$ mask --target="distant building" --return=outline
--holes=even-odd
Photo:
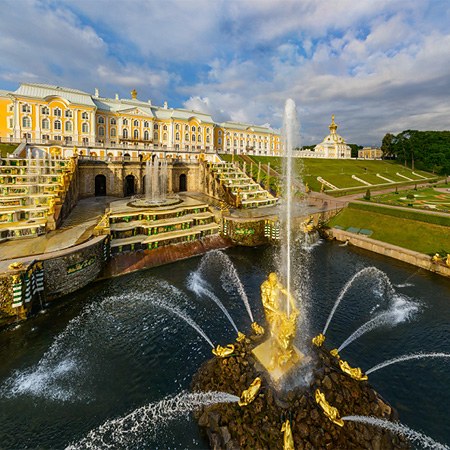
[[[382,159],[383,153],[381,149],[377,147],[365,147],[361,150],[358,150],[358,158],[361,159]]]
[[[334,121],[334,115],[332,115],[332,121],[329,126],[330,134],[324,138],[324,140],[319,144],[315,146],[314,150],[302,150],[296,153],[300,157],[317,158],[340,159],[351,159],[351,148],[346,143],[343,137],[337,134],[337,125]]]

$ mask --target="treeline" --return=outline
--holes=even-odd
[[[450,175],[450,131],[427,131],[407,130],[395,135],[388,133],[383,137],[381,148],[383,152],[383,158],[392,158],[413,169],[419,169],[443,175]]]

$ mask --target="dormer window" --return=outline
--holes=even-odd
[[[71,110],[66,110],[65,113],[65,117],[68,118],[72,118],[72,114],[73,115]]]
[[[63,116],[62,115],[62,110],[59,108],[55,108],[53,112],[54,116],[59,117]]]
[[[48,115],[50,112],[48,107],[46,106],[45,106],[41,108],[41,113],[45,115]]]
[[[22,105],[22,112],[25,113],[31,113],[31,109],[30,105],[26,104]]]
[[[98,119],[98,123],[100,124],[104,124],[105,122],[105,120],[103,116],[99,116]]]
[[[82,119],[85,120],[89,119],[89,116],[87,112],[83,112],[82,115]]]

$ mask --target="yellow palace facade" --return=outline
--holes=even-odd
[[[166,102],[162,107],[137,99],[137,92],[133,89],[130,99],[101,97],[96,89],[94,95],[75,89],[32,83],[24,83],[14,92],[0,90],[0,142],[20,143],[24,142],[57,154],[70,155],[76,146],[81,155],[96,158],[115,158],[128,157],[135,158],[147,152],[176,155],[181,158],[194,159],[201,153],[225,153],[267,155],[279,155],[281,146],[279,134],[270,128],[234,122],[215,123],[211,115],[195,111],[168,107]]]

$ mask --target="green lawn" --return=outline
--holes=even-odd
[[[11,153],[17,148],[17,144],[14,144],[0,143],[0,149],[1,157],[5,157],[10,153]]]
[[[397,206],[407,206],[412,201],[406,197],[409,193],[414,195],[413,205],[414,209],[418,208],[422,209],[431,210],[442,211],[446,212],[450,211],[450,190],[449,193],[437,191],[433,188],[424,188],[424,189],[401,191],[398,193],[393,193],[378,195],[371,198],[372,202]]]
[[[321,187],[321,183],[317,180],[318,175],[323,178],[340,189],[355,189],[355,191],[345,192],[345,194],[355,192],[365,192],[368,186],[352,178],[352,174],[374,185],[385,185],[387,188],[396,186],[377,176],[379,174],[400,185],[420,183],[424,181],[422,177],[412,174],[411,170],[393,161],[353,160],[314,159],[306,158],[304,159],[295,158],[295,166],[298,173],[302,173],[303,179],[313,191],[320,191]],[[278,157],[258,156],[249,157],[255,162],[255,167],[260,162],[264,164],[270,163],[271,167],[281,174],[282,168],[282,158]],[[415,173],[429,178],[435,177],[435,175],[421,171],[416,170]],[[226,161],[231,161],[231,155],[221,155]],[[332,195],[340,195],[344,192],[335,191],[337,192],[328,191]],[[396,174],[398,173],[411,179],[411,182]],[[242,161],[240,157],[236,156],[234,161],[239,161],[242,166]]]
[[[450,252],[450,228],[443,226],[402,218],[387,215],[373,212],[349,208],[347,208],[329,221],[328,225],[332,227],[337,225],[345,229],[352,227],[364,229],[369,229],[374,232],[370,237],[377,240],[395,245],[422,253],[432,255],[438,252],[445,254]]]

